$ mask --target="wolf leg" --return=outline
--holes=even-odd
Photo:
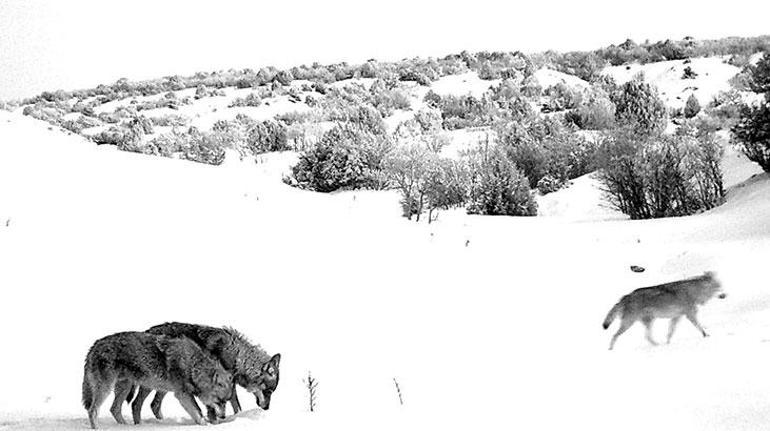
[[[155,396],[151,404],[151,409],[155,417],[159,420],[163,420],[163,415],[161,411],[162,402],[167,392],[161,391],[157,391]]]
[[[702,326],[697,319],[697,314],[693,311],[686,314],[687,319],[701,332],[704,337],[708,337],[708,335],[704,328]]]
[[[681,317],[682,316],[678,316],[673,318],[672,318],[669,323],[669,329],[667,339],[667,344],[670,344],[673,335],[676,328]]]
[[[237,394],[236,387],[237,386],[233,385],[232,392],[232,396],[230,400],[234,413],[235,414],[239,413],[242,410],[239,401]]]
[[[120,424],[127,424],[122,414],[122,405],[125,401],[132,387],[132,382],[127,380],[120,380],[115,384],[114,391],[114,399],[110,411],[116,421]]]
[[[196,424],[200,425],[204,425],[206,423],[203,417],[199,407],[197,403],[191,394],[182,392],[175,392],[175,396],[179,401],[182,406],[192,418]]]
[[[135,425],[139,425],[141,422],[141,411],[146,397],[150,394],[152,390],[141,386],[137,393],[135,398],[132,403],[132,412],[133,420]]]
[[[631,321],[624,319],[621,318],[621,322],[620,326],[617,331],[613,336],[610,343],[609,350],[612,350],[618,337],[626,331],[633,325],[634,321]]]
[[[650,344],[654,346],[658,345],[656,341],[653,339],[652,334],[652,325],[653,319],[648,317],[645,318],[641,320],[645,326],[645,337]]]

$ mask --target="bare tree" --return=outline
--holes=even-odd
[[[397,393],[400,405],[402,405],[404,404],[403,399],[402,392],[399,384],[396,378],[394,376],[393,380]]]
[[[318,384],[317,379],[313,378],[309,371],[307,379],[303,379],[309,394],[309,409],[312,413],[316,409],[317,394],[317,386]]]

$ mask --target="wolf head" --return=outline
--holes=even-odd
[[[215,417],[209,417],[209,420],[213,422],[224,419],[226,412],[226,403],[231,399],[234,388],[234,384],[232,374],[221,369],[215,369],[210,371],[204,376],[205,382],[204,387],[198,396],[202,403],[213,410]]]
[[[706,271],[700,278],[700,282],[698,285],[698,291],[697,298],[699,303],[704,303],[715,297],[722,299],[726,298],[727,294],[723,290],[721,283],[718,279],[716,273],[712,271]]]
[[[269,409],[272,394],[277,387],[279,380],[279,367],[281,355],[276,353],[269,361],[262,365],[256,377],[250,379],[242,384],[247,390],[255,395],[258,406],[265,410]]]

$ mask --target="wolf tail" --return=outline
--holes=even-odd
[[[619,302],[612,307],[605,318],[602,326],[606,330],[611,324],[615,319],[622,309],[623,300],[622,298]]]
[[[86,410],[90,410],[91,406],[93,402],[93,390],[89,381],[88,376],[87,370],[84,375],[82,386],[82,403]]]

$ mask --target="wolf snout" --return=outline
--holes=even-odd
[[[725,293],[720,293],[718,296],[719,299],[722,299],[726,298],[727,294]]]

